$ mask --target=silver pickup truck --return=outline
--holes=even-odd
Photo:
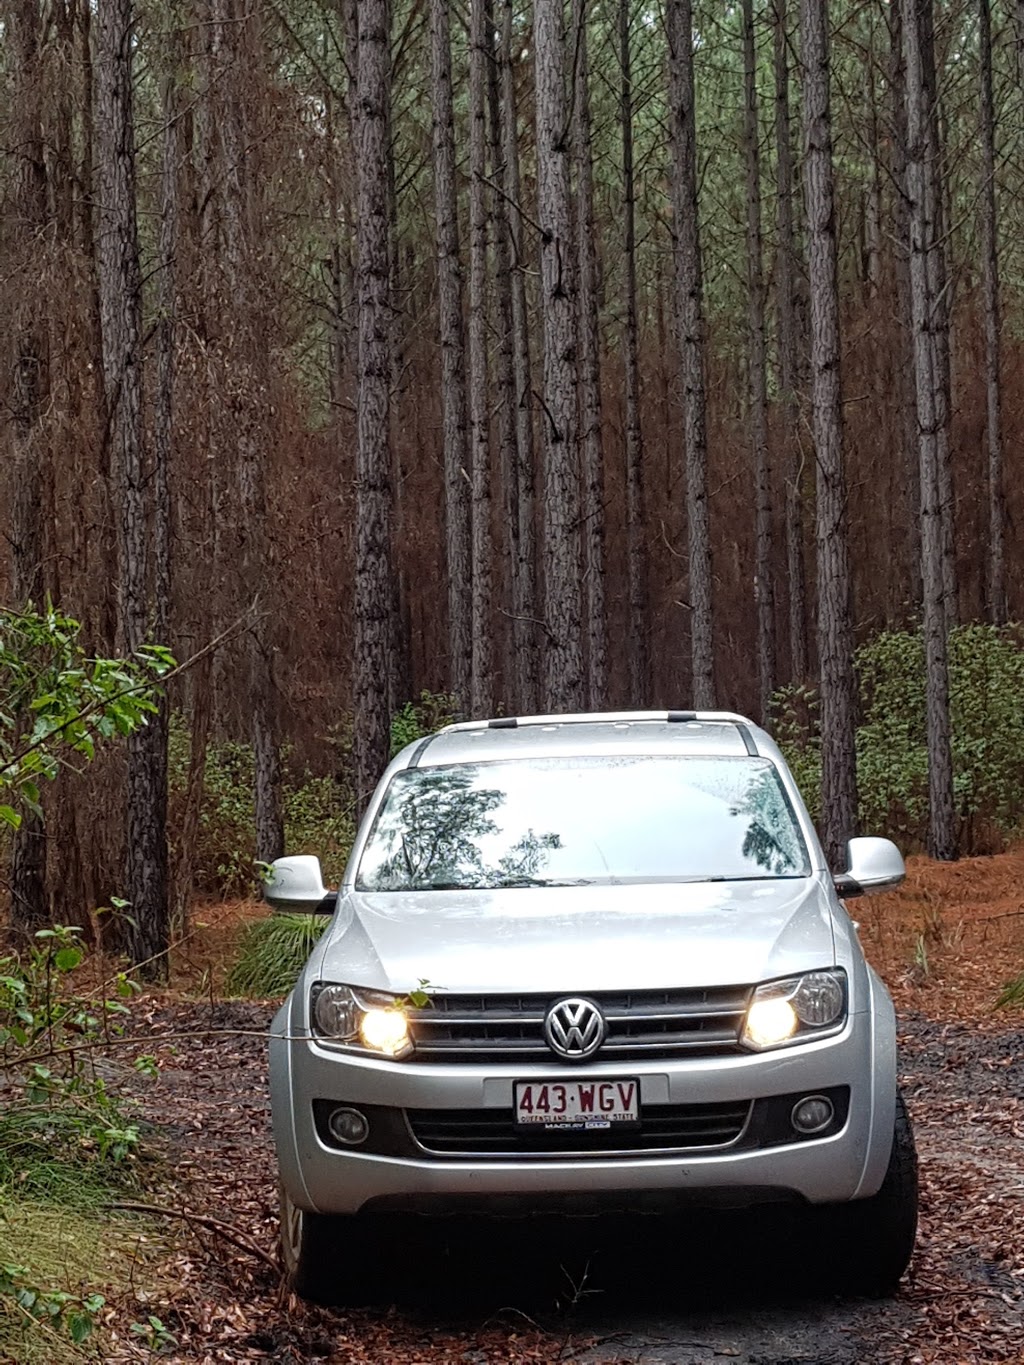
[[[280,1170],[282,1251],[291,1287],[314,1300],[343,1299],[347,1268],[375,1214],[627,1210],[788,1201],[828,1227],[825,1244],[854,1292],[891,1292],[908,1264],[917,1226],[917,1172],[912,1132],[897,1086],[895,1013],[883,983],[866,963],[843,900],[902,880],[903,858],[886,839],[850,839],[848,871],[832,875],[793,779],[771,737],[743,717],[727,713],[661,712],[507,718],[454,725],[401,751],[385,772],[360,828],[340,889],[329,894],[314,856],[276,861],[264,893],[273,908],[333,916],[272,1027],[270,1067],[274,1131]]]

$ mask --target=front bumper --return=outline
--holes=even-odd
[[[273,1022],[271,1046],[271,1085],[274,1131],[282,1180],[294,1204],[312,1211],[344,1215],[384,1209],[430,1212],[477,1208],[523,1212],[551,1207],[639,1207],[648,1202],[748,1203],[777,1199],[822,1203],[843,1201],[875,1194],[883,1179],[892,1141],[896,1083],[894,1025],[888,998],[873,988],[874,1007],[851,1017],[844,1032],[831,1038],[766,1053],[574,1067],[572,1073],[590,1079],[637,1077],[642,1108],[751,1102],[752,1114],[774,1097],[839,1091],[848,1095],[848,1109],[840,1130],[819,1138],[752,1146],[749,1131],[726,1147],[667,1152],[531,1152],[510,1157],[437,1154],[408,1139],[406,1156],[339,1148],[322,1134],[324,1101],[369,1107],[394,1115],[393,1127],[404,1125],[404,1111],[511,1111],[514,1081],[558,1075],[561,1067],[397,1063],[327,1050],[291,1027],[291,1000]],[[313,1113],[320,1108],[320,1133]]]

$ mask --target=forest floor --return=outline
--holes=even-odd
[[[943,866],[912,858],[907,884],[895,894],[854,903],[867,953],[889,982],[900,1012],[901,1079],[915,1123],[922,1175],[921,1229],[913,1266],[895,1299],[873,1302],[809,1292],[800,1265],[828,1259],[829,1248],[794,1243],[792,1227],[761,1213],[685,1219],[670,1227],[641,1218],[548,1221],[514,1224],[396,1224],[391,1263],[378,1270],[376,1300],[354,1311],[314,1309],[282,1291],[276,1269],[276,1188],[268,1121],[264,1033],[274,1005],[218,1000],[217,982],[240,923],[261,910],[241,904],[203,907],[173,991],[146,997],[135,1007],[133,1033],[148,1032],[161,1072],[139,1098],[166,1171],[165,1194],[151,1198],[168,1212],[159,1287],[131,1309],[156,1314],[178,1342],[165,1358],[181,1362],[323,1361],[330,1365],[495,1365],[499,1362],[557,1362],[566,1365],[703,1365],[728,1359],[747,1365],[1024,1361],[1024,1011],[992,1009],[999,986],[1024,968],[1024,851]],[[122,1360],[140,1360],[137,1347],[125,1342]]]

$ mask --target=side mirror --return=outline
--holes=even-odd
[[[269,877],[263,888],[264,898],[275,911],[295,913],[314,913],[333,914],[337,893],[329,893],[323,884],[319,859],[312,855],[293,855],[275,860],[271,865]]]
[[[848,843],[848,871],[835,877],[836,889],[841,897],[850,898],[895,886],[905,879],[905,866],[903,858],[895,844],[888,839],[875,837],[852,838]]]

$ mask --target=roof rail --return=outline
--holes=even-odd
[[[657,723],[673,723],[696,722],[733,724],[748,728],[752,723],[748,718],[736,713],[721,711],[668,710],[664,711],[634,711],[579,713],[499,717],[460,722],[444,727],[443,733],[490,729],[513,729],[530,726],[620,722],[624,723],[652,722]]]

